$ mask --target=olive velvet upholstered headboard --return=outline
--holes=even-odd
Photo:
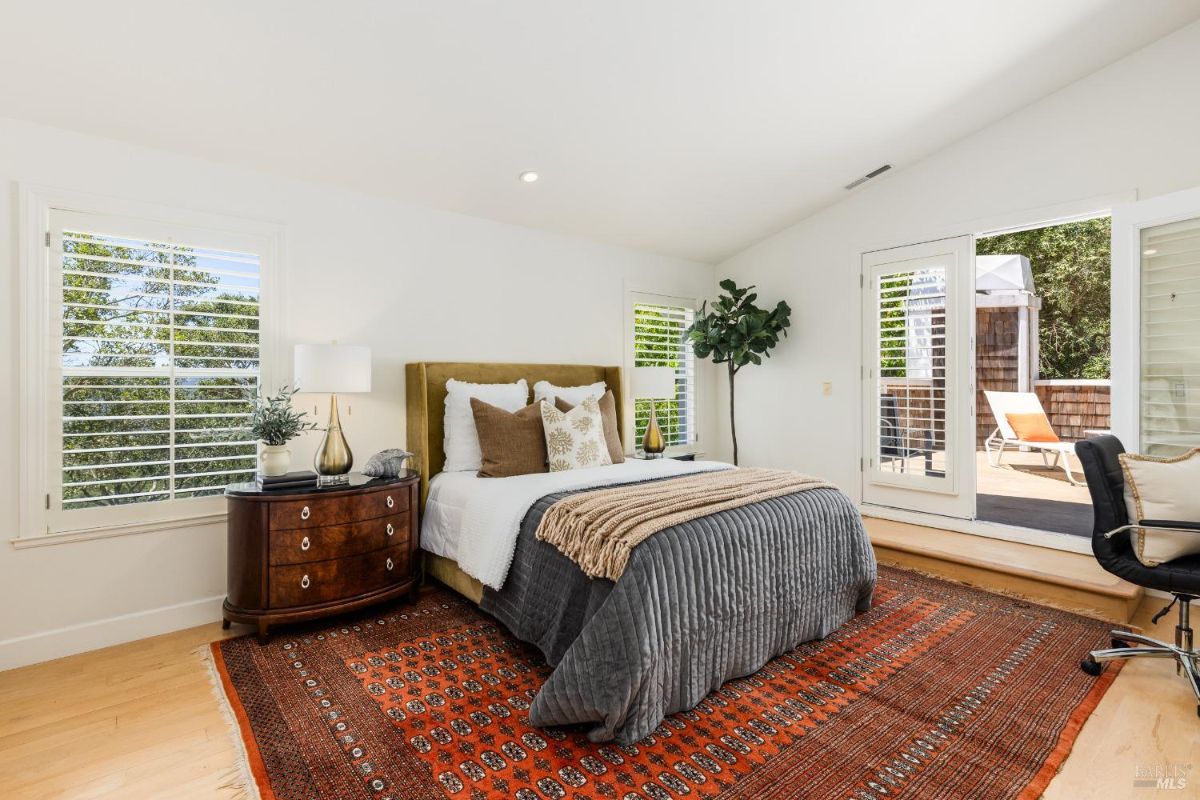
[[[447,380],[452,379],[474,383],[513,383],[523,378],[527,381],[532,396],[533,385],[538,381],[545,380],[557,386],[577,386],[590,384],[603,380],[616,398],[618,428],[624,437],[624,409],[620,368],[612,366],[451,362],[421,362],[406,364],[407,449],[414,453],[414,467],[421,475],[421,504],[423,509],[430,478],[440,472],[445,461],[443,424]]]

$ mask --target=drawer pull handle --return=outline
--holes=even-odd
[[[309,506],[303,506],[301,513],[301,520],[306,520],[310,518],[311,512]]]
[[[386,504],[389,509],[394,507],[394,501],[393,497],[389,495],[386,499]]]
[[[386,527],[386,532],[389,537],[394,535],[394,527],[392,523],[388,523]]]
[[[392,571],[394,567],[394,564],[391,558],[388,558],[386,562],[386,567],[388,571]]]
[[[306,551],[310,549],[311,543],[309,537],[305,536],[302,540],[300,547],[302,551]]]
[[[301,578],[300,584],[303,589],[307,589],[311,583],[309,576],[306,574]]]

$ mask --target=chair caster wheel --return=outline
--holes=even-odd
[[[1103,665],[1089,656],[1089,657],[1082,661],[1080,664],[1081,669],[1086,673],[1093,676],[1099,676],[1103,670]]]

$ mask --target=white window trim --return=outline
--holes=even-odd
[[[94,214],[243,236],[254,240],[260,256],[260,380],[264,386],[275,386],[287,372],[279,332],[284,330],[283,275],[283,228],[281,224],[139,202],[38,185],[22,184],[19,188],[19,422],[18,530],[12,546],[22,548],[220,523],[225,517],[223,497],[196,499],[216,501],[169,510],[146,504],[144,516],[136,520],[102,526],[50,531],[46,503],[50,482],[47,444],[50,440],[49,396],[50,250],[46,244],[52,210]]]
[[[623,360],[626,391],[624,401],[624,426],[623,437],[626,455],[637,453],[638,443],[633,441],[635,430],[635,402],[631,389],[634,365],[634,305],[639,303],[690,307],[698,316],[701,302],[697,298],[665,294],[660,292],[646,291],[627,287],[625,291],[623,316],[624,320],[624,353]],[[700,368],[702,362],[697,357],[694,379],[696,420],[694,440],[686,445],[669,446],[665,455],[701,454],[701,442],[700,438],[702,406],[700,399],[703,395],[704,370]]]
[[[1196,217],[1194,208],[1200,204],[1200,189],[1192,188],[1131,202],[1115,209],[1113,214],[1112,295],[1111,335],[1113,344],[1111,373],[1112,385],[1111,397],[1112,407],[1111,427],[1114,434],[1131,449],[1140,449],[1142,437],[1141,388],[1142,352],[1142,269],[1141,230]]]

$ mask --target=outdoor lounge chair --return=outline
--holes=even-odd
[[[1053,452],[1055,459],[1053,466],[1062,468],[1070,485],[1081,486],[1070,469],[1070,456],[1074,451],[1074,444],[1070,442],[1027,441],[1018,438],[1008,419],[1009,414],[1046,414],[1037,395],[1031,392],[1010,392],[984,391],[997,426],[984,443],[990,466],[998,467],[1005,448],[1010,446],[1025,447],[1039,451],[1046,466],[1051,466],[1046,456]]]

